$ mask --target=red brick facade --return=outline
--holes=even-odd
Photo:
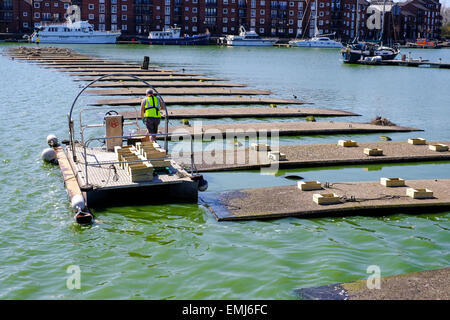
[[[254,30],[261,35],[273,37],[292,38],[310,37],[314,35],[316,23],[319,34],[334,34],[337,39],[346,40],[353,39],[356,35],[357,13],[360,12],[359,39],[375,39],[380,36],[380,31],[367,29],[368,10],[369,6],[380,6],[380,2],[359,0],[359,11],[356,7],[358,0],[318,0],[317,9],[315,0],[107,0],[0,0],[0,32],[31,32],[33,27],[39,24],[65,20],[67,7],[72,4],[79,6],[82,20],[86,20],[93,24],[96,30],[121,30],[124,35],[144,35],[153,30],[162,30],[166,27],[176,25],[182,28],[182,33],[189,34],[204,33],[207,29],[214,35],[237,34],[241,25],[248,30]],[[440,12],[441,4],[436,0],[409,0],[405,2],[395,3],[387,2],[385,18],[385,39],[394,41],[411,40],[419,37],[438,38],[442,19]]]

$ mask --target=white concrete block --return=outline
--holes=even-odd
[[[352,140],[339,140],[338,143],[339,146],[348,147],[357,147],[357,142]]]
[[[429,145],[429,149],[435,151],[441,152],[446,151],[450,150],[449,149],[448,145],[440,144],[432,144],[434,145]]]
[[[299,189],[303,191],[318,190],[322,189],[321,183],[318,181],[298,181],[297,185]]]
[[[400,178],[381,178],[380,181],[381,184],[387,187],[396,187],[405,186],[405,180]]]
[[[371,156],[379,156],[383,155],[383,150],[378,148],[364,148],[364,154]]]
[[[408,143],[414,145],[425,145],[426,143],[426,139],[420,138],[410,138],[409,140],[408,138]]]
[[[412,198],[417,199],[422,199],[433,198],[433,191],[429,189],[423,188],[408,188],[406,191],[406,195]]]
[[[270,151],[268,154],[269,161],[270,160],[275,161],[279,161],[286,160],[286,155],[283,153],[278,152],[280,151]]]
[[[325,194],[314,194],[313,197],[313,201],[318,204],[320,205],[324,205],[335,204],[341,203],[340,198],[337,194],[333,193],[329,193]]]
[[[271,147],[269,145],[265,144],[252,143],[250,147],[251,150],[262,151],[271,151]]]

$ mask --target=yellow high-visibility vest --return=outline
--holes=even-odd
[[[150,96],[146,98],[145,105],[144,117],[146,117],[161,118],[160,109],[160,105],[158,97],[154,96]]]

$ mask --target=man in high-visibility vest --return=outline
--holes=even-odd
[[[146,93],[146,97],[142,100],[141,105],[141,116],[145,125],[146,125],[149,134],[158,134],[158,127],[160,123],[161,117],[161,110],[165,110],[164,102],[159,100],[158,96],[156,95],[152,89],[147,89]],[[156,136],[150,136],[150,141],[156,141]]]

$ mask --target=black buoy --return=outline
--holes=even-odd
[[[287,175],[289,176],[285,176],[284,178],[290,180],[300,180],[304,179],[303,177],[296,175]]]
[[[88,212],[84,212],[80,209],[75,215],[75,221],[80,224],[89,224],[93,222],[93,216],[92,214]]]
[[[204,179],[202,175],[198,174],[194,175],[190,178],[194,181],[198,181],[198,190],[202,192],[206,191],[208,188],[208,184],[207,180]]]
[[[149,68],[149,56],[144,56],[144,59],[142,64],[141,69],[148,70]]]

